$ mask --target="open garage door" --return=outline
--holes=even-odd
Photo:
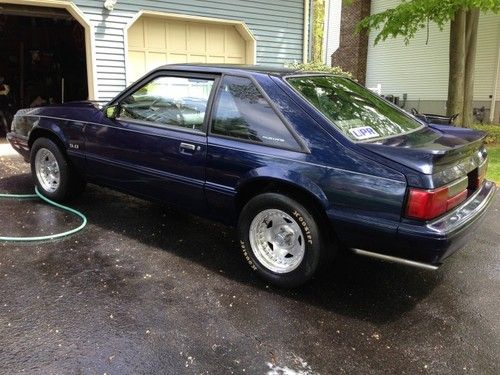
[[[20,108],[34,107],[69,101],[86,100],[89,96],[89,88],[88,84],[85,29],[66,9],[12,4],[0,4],[0,50],[2,54],[0,61],[0,112],[4,128],[8,127],[13,114]]]
[[[208,19],[208,20],[188,18],[183,20],[180,16],[142,15],[128,28],[128,79],[129,83],[136,80],[145,73],[161,65],[172,63],[214,63],[247,64],[255,63],[254,51],[255,47],[255,41],[249,31],[242,23],[223,20]]]

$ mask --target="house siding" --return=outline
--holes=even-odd
[[[275,0],[271,2],[263,0],[246,1],[242,0],[186,0],[180,1],[156,0],[119,0],[113,11],[109,12],[103,8],[103,0],[75,0],[74,2],[85,15],[94,27],[96,99],[102,101],[109,101],[126,86],[126,64],[125,59],[126,51],[124,31],[126,26],[138,12],[142,10],[235,20],[245,22],[248,27],[255,37],[257,46],[257,64],[275,66],[282,66],[288,62],[302,61],[303,37],[303,22],[304,0]]]
[[[377,32],[370,33],[368,52],[367,71],[367,78],[366,83],[368,87],[375,87],[380,84],[384,95],[391,94],[402,97],[405,92],[408,96],[408,108],[412,106],[426,112],[445,112],[448,86],[448,68],[449,23],[441,32],[435,24],[430,24],[429,33],[429,40],[426,45],[427,33],[425,29],[420,30],[407,46],[401,37],[387,39],[376,46],[372,45]],[[488,13],[480,15],[475,75],[474,96],[475,106],[483,106],[490,107],[490,97],[494,90],[498,51],[500,47],[500,15]],[[401,2],[397,0],[372,0],[371,13],[377,13],[396,6]]]

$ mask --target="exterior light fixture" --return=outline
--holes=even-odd
[[[107,11],[112,11],[114,8],[117,2],[117,0],[105,0],[103,5],[105,9],[109,10]]]

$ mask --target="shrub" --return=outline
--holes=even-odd
[[[324,72],[332,74],[345,76],[352,79],[353,77],[351,73],[343,70],[339,66],[334,67],[328,66],[322,63],[316,63],[310,62],[308,63],[295,63],[287,64],[286,67],[299,70],[299,71],[320,72]]]

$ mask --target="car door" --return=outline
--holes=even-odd
[[[208,155],[206,169],[206,180],[205,191],[211,215],[228,222],[235,218],[230,214],[236,214],[234,202],[236,190],[242,179],[249,178],[259,178],[258,174],[262,167],[275,168],[286,171],[295,159],[303,159],[306,154],[306,148],[299,137],[292,131],[284,118],[273,106],[271,101],[254,81],[249,77],[244,77],[233,75],[226,75],[221,78],[217,95],[213,106],[208,141]],[[223,211],[224,216],[219,215]]]
[[[203,190],[205,182],[205,163],[207,146],[206,135],[206,113],[214,91],[216,78],[208,75],[165,72],[153,76],[136,85],[113,103],[116,107],[116,118],[108,118],[100,124],[90,123],[85,126],[85,143],[88,177],[93,181],[141,196],[179,205],[193,211],[203,211],[207,208]]]

